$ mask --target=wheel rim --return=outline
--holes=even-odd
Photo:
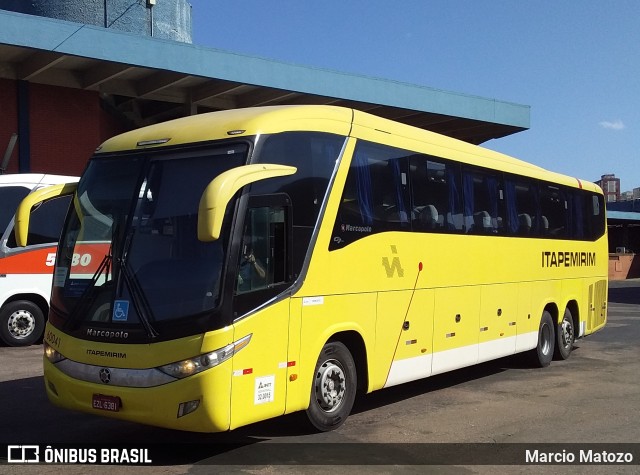
[[[19,310],[14,312],[9,316],[8,323],[8,330],[11,336],[16,339],[23,339],[32,334],[35,329],[36,323],[35,317],[29,312],[25,310]]]
[[[546,355],[550,353],[551,347],[551,331],[550,327],[546,324],[544,324],[541,329],[541,333],[540,338],[541,338],[540,345],[542,354]]]
[[[316,385],[315,383],[316,398],[322,410],[329,413],[337,410],[344,400],[346,392],[346,376],[342,366],[337,360],[328,360],[321,365],[316,374]]]
[[[572,323],[569,319],[565,317],[561,324],[561,339],[563,347],[566,348],[570,347],[573,341],[574,337],[574,331]]]

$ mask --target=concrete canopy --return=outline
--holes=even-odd
[[[183,43],[144,37],[98,27],[4,11],[0,11],[0,78],[87,90],[98,91],[107,104],[133,128],[200,112],[265,105],[288,104],[330,104],[350,107],[477,144],[525,130],[529,127],[530,110],[528,106],[438,90],[426,87],[290,64]]]

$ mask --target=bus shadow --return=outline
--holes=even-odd
[[[0,394],[10,396],[5,398],[0,406],[0,419],[5,430],[0,431],[0,444],[12,445],[21,444],[39,444],[43,446],[58,446],[101,449],[105,447],[148,448],[153,456],[153,465],[163,464],[176,465],[196,462],[223,454],[261,441],[241,430],[224,433],[208,434],[192,433],[160,428],[72,411],[57,407],[50,403],[46,395],[42,376],[0,382]]]
[[[406,383],[369,394],[358,399],[352,413],[364,412],[384,406],[397,403],[421,395],[426,394],[484,378],[513,369],[519,369],[532,368],[525,355],[516,355],[433,376],[423,379]]]
[[[25,443],[47,445],[63,444],[76,447],[130,447],[149,448],[154,465],[217,464],[238,464],[240,460],[252,459],[249,455],[263,457],[254,460],[287,460],[291,458],[309,456],[314,451],[303,450],[305,444],[301,445],[299,454],[292,448],[296,445],[288,442],[316,442],[332,441],[332,435],[318,433],[307,420],[304,411],[252,424],[229,432],[209,434],[193,433],[159,428],[71,411],[54,406],[47,399],[42,376],[8,381],[0,382],[0,394],[11,394],[11,403],[0,405],[0,417],[5,427],[10,427],[12,431],[3,433],[0,443],[13,444]],[[531,368],[527,360],[521,354],[497,360],[385,389],[357,398],[352,413],[357,414],[396,403],[421,395],[477,380],[514,369]],[[255,450],[255,444],[260,444],[260,450]],[[266,444],[260,442],[276,442]]]
[[[519,354],[499,359],[419,380],[384,389],[368,394],[360,394],[356,399],[351,414],[358,414],[413,398],[421,395],[481,379],[510,370],[523,369],[531,369],[532,365],[527,354]],[[304,412],[287,415],[279,418],[253,424],[234,431],[238,433],[243,432],[247,437],[268,438],[297,437],[318,434],[307,421]]]
[[[624,286],[616,287],[610,286],[608,294],[608,299],[610,303],[633,304],[640,304],[640,286]]]

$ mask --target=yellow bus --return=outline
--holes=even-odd
[[[526,351],[538,367],[569,356],[575,340],[602,328],[606,323],[607,243],[603,194],[595,184],[564,176],[476,146],[351,109],[326,106],[276,106],[201,114],[132,131],[103,142],[91,159],[75,191],[58,249],[45,342],[44,372],[47,395],[55,405],[99,415],[187,431],[217,432],[297,411],[306,411],[312,425],[323,432],[341,426],[350,412],[356,395]],[[32,199],[18,209],[17,241],[24,242],[32,204],[65,191],[60,189]],[[90,272],[73,265],[72,256],[88,252],[105,256]]]

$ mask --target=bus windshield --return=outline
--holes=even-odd
[[[143,328],[149,337],[157,336],[164,325],[173,321],[205,314],[218,306],[220,298],[220,284],[228,235],[228,227],[224,228],[222,238],[213,242],[202,242],[197,239],[197,220],[199,200],[206,186],[220,173],[245,163],[248,147],[244,144],[233,144],[194,153],[134,155],[92,159],[80,182],[61,237],[53,285],[52,311],[69,326],[84,324],[110,327]]]

